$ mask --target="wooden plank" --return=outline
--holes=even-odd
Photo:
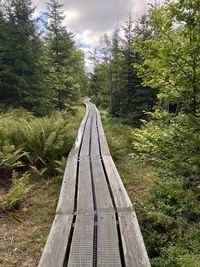
[[[91,141],[91,156],[99,156],[100,154],[99,148],[99,144],[97,128],[97,116],[95,108],[92,105],[92,113],[93,115],[92,124]]]
[[[77,208],[78,212],[82,211],[87,212],[85,211],[89,212],[94,210],[93,199],[92,187],[91,178],[90,162],[89,158],[85,158],[87,159],[80,159],[79,171],[78,188],[78,201]]]
[[[107,266],[112,267],[122,267],[121,263],[119,247],[119,243],[118,239],[116,222],[115,215],[114,213],[99,213],[98,215],[97,238],[97,266],[99,267],[103,267]],[[126,265],[129,266],[134,266],[132,265]]]
[[[56,211],[57,214],[66,213],[73,213],[74,209],[74,204],[75,190],[76,184],[75,186],[76,181],[77,169],[77,159],[83,136],[85,127],[89,114],[89,108],[87,102],[85,102],[86,108],[86,112],[84,117],[79,128],[78,133],[76,140],[76,141],[69,154],[67,161],[66,167],[62,184],[61,189],[60,195]]]
[[[47,241],[41,258],[38,267],[63,267],[66,251],[68,240],[71,228],[73,217],[72,215],[68,215],[60,214],[55,216],[55,218]]]
[[[118,214],[119,219],[119,223],[122,240],[125,260],[126,266],[143,267],[149,267],[151,266],[149,260],[144,243],[140,229],[137,218],[135,212],[122,212]]]
[[[89,156],[90,140],[90,133],[91,129],[92,115],[91,107],[92,106],[88,105],[89,111],[89,115],[86,125],[84,134],[83,138],[82,145],[80,153],[80,157],[87,157]]]
[[[86,101],[84,101],[84,103],[86,107],[86,111],[83,119],[79,127],[79,128],[76,140],[70,152],[69,156],[74,157],[78,156],[79,151],[82,140],[83,135],[85,127],[85,125],[87,121],[89,114],[89,109],[88,102]]]
[[[115,204],[117,209],[119,210],[124,208],[129,209],[129,208],[132,209],[133,207],[126,190],[121,179],[119,174],[117,170],[114,162],[111,156],[103,155],[102,157],[103,161],[106,171],[110,186],[112,191]]]
[[[92,167],[94,186],[95,190],[95,194],[96,200],[97,210],[100,209],[100,210],[105,209],[112,210],[114,209],[106,180],[106,179],[101,161],[101,159],[99,158],[93,157],[95,158],[91,158]]]
[[[99,135],[100,144],[101,150],[101,154],[104,155],[110,155],[110,152],[106,137],[104,132],[102,123],[100,114],[99,110],[95,107],[97,115],[97,123]]]
[[[77,160],[78,159],[69,157],[67,161],[67,165],[66,167],[60,195],[56,211],[57,214],[72,213],[74,212],[74,208],[75,188],[76,180],[77,164]]]
[[[71,247],[68,265],[66,266],[71,267],[92,267],[93,265],[93,245],[94,223],[94,214],[78,214],[77,216]]]

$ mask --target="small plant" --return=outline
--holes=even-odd
[[[26,172],[20,179],[16,173],[14,173],[13,176],[13,183],[11,188],[8,193],[4,194],[5,195],[0,196],[0,211],[2,212],[6,212],[11,211],[17,208],[26,196],[32,187],[27,185],[27,180],[29,177],[29,176]]]
[[[1,151],[0,154],[0,169],[7,170],[12,170],[16,168],[18,168],[24,166],[21,160],[22,158],[23,157],[28,155],[28,153],[22,151],[22,149],[18,149],[16,150],[14,145],[6,145],[8,146],[3,146]]]

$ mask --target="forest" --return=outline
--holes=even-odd
[[[100,39],[99,46],[89,55],[95,69],[91,72],[86,71],[84,53],[77,47],[73,34],[62,24],[65,18],[62,4],[56,0],[49,0],[42,17],[35,17],[35,8],[31,0],[0,0],[0,227],[0,235],[4,236],[0,244],[0,266],[22,266],[24,255],[29,255],[25,266],[35,266],[38,261],[52,222],[68,154],[74,142],[80,122],[84,114],[83,97],[90,97],[101,111],[103,123],[111,152],[137,214],[145,243],[153,267],[198,267],[200,260],[200,113],[200,6],[198,0],[165,0],[162,5],[155,4],[150,5],[148,13],[138,18],[134,13],[134,5],[123,25],[116,25],[111,36],[105,33]],[[34,245],[35,250],[31,250],[30,245]]]

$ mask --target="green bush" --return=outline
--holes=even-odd
[[[144,122],[144,128],[135,130],[133,134],[133,151],[132,155],[137,158],[148,160],[156,164],[156,165],[171,171],[176,175],[180,175],[188,177],[190,179],[200,174],[200,153],[199,155],[200,147],[200,118],[189,115],[170,116],[166,111],[154,115],[154,120],[148,122]]]
[[[199,220],[200,216],[199,201],[199,195],[196,190],[196,186],[189,185],[187,181],[183,178],[174,178],[165,177],[159,179],[155,184],[152,191],[150,199],[145,204],[145,208],[137,203],[137,206],[140,224],[149,254],[152,260],[152,266],[178,266],[187,266],[182,263],[187,261],[190,256],[197,259],[200,257],[200,239]],[[191,265],[196,267],[199,265]]]

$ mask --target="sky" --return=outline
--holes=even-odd
[[[117,24],[121,25],[125,22],[128,17],[130,6],[132,6],[133,14],[134,17],[138,17],[147,12],[148,8],[148,3],[154,3],[154,0],[60,0],[60,3],[64,5],[63,8],[66,17],[64,23],[68,31],[75,33],[75,39],[77,46],[85,52],[86,58],[86,69],[88,70],[92,69],[92,64],[89,59],[89,52],[94,50],[99,44],[100,37],[106,32],[110,36]],[[46,0],[32,0],[37,9],[38,14],[45,11]]]

